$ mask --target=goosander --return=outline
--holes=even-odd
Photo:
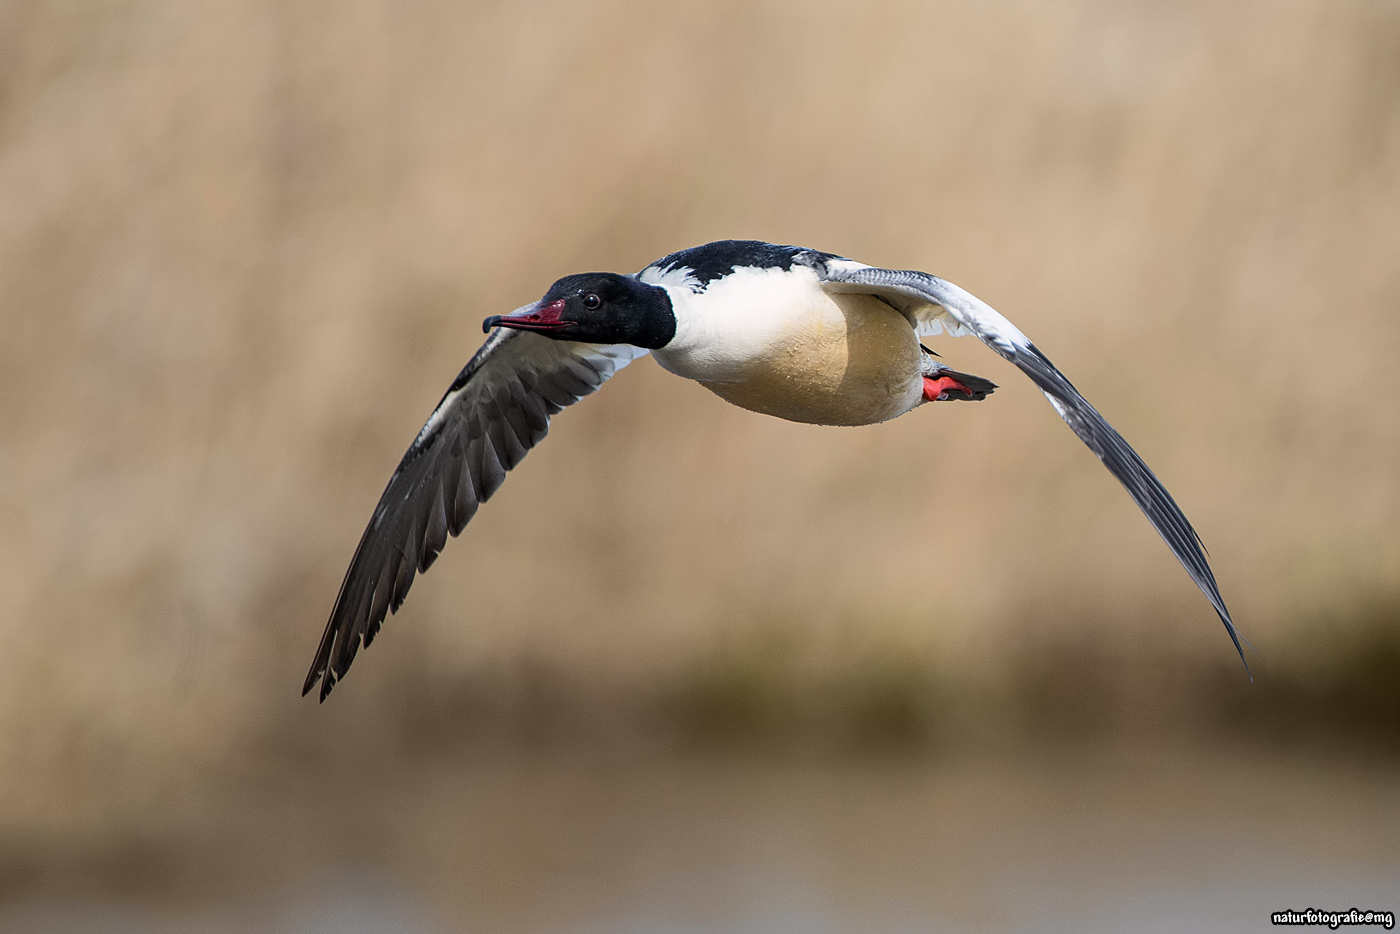
[[[869,425],[895,418],[929,402],[982,400],[997,387],[991,381],[947,368],[920,341],[921,336],[972,334],[1026,373],[1068,425],[1121,482],[1215,609],[1243,662],[1242,644],[1195,531],[1161,482],[1121,436],[1019,329],[998,312],[960,287],[927,273],[874,267],[825,252],[758,241],[726,240],[671,253],[635,274],[587,273],[559,278],[539,301],[482,322],[489,337],[459,373],[402,458],[358,543],[303,688],[303,696],[319,682],[322,701],[348,670],[361,644],[369,646],[389,611],[398,611],[413,581],[499,487],[509,471],[546,436],[551,416],[595,391],[625,365],[649,352],[669,372],[698,382],[733,405],[779,418],[823,425]]]

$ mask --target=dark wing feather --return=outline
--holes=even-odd
[[[924,332],[972,333],[1031,377],[1068,425],[1100,459],[1128,491],[1217,612],[1248,671],[1239,636],[1219,590],[1198,535],[1164,486],[1127,442],[1028,338],[998,312],[954,284],[919,271],[882,269],[837,259],[821,263],[818,268],[826,287],[834,291],[859,291],[878,295],[893,304]]]
[[[644,352],[626,345],[601,345],[552,340],[537,334],[498,328],[461,371],[403,458],[384,491],[355,552],[303,688],[306,695],[320,678],[322,701],[348,669],[360,645],[369,646],[387,614],[400,608],[416,575],[427,570],[450,537],[459,534],[482,504],[499,488],[509,470],[546,436],[551,415],[598,389],[608,377]]]

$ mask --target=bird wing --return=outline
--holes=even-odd
[[[860,292],[876,295],[894,306],[909,318],[921,335],[945,331],[953,336],[972,334],[1022,370],[1038,386],[1061,417],[1124,486],[1215,609],[1244,662],[1240,638],[1221,595],[1198,535],[1167,490],[1137,453],[1034,344],[1018,328],[990,306],[954,284],[920,271],[882,269],[842,259],[813,260],[826,290],[837,292]]]
[[[305,696],[320,678],[322,701],[347,670],[361,642],[368,647],[389,611],[399,609],[417,573],[426,571],[451,535],[455,537],[528,452],[546,436],[551,416],[596,390],[618,370],[647,351],[627,345],[607,345],[555,340],[533,333],[498,327],[460,372],[407,451],[383,493],[351,561],[302,691]]]

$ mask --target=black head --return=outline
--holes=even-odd
[[[623,343],[649,349],[663,348],[675,334],[676,322],[668,295],[663,288],[643,284],[632,277],[611,273],[587,273],[564,277],[553,284],[540,301],[511,315],[489,317],[482,323],[485,331],[497,326],[539,332],[551,338],[594,343]]]

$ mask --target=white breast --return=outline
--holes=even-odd
[[[796,265],[791,270],[742,268],[699,291],[661,279],[656,283],[668,289],[677,321],[676,336],[653,355],[670,372],[698,381],[727,400],[748,409],[796,421],[841,425],[868,424],[893,418],[913,408],[921,398],[922,378],[917,337],[907,318],[868,294],[829,294],[822,289],[814,270]]]

